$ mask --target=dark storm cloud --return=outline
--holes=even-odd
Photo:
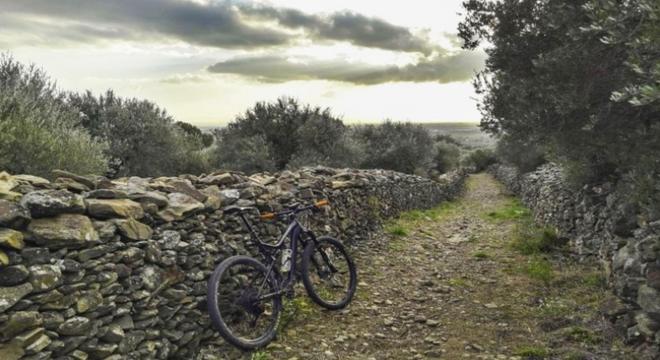
[[[224,1],[205,5],[182,0],[96,0],[0,0],[0,10],[6,14],[12,13],[27,16],[37,16],[42,18],[69,22],[73,26],[84,24],[91,27],[111,28],[129,30],[133,38],[161,37],[172,38],[198,45],[231,48],[245,48],[285,44],[291,39],[287,34],[264,26],[258,27],[248,25],[243,22],[237,9]],[[98,33],[98,38],[106,38],[103,33]],[[27,24],[25,31],[31,31]],[[53,38],[60,33],[53,33]],[[90,34],[84,34],[87,38]]]
[[[126,38],[132,39],[160,37],[178,39],[192,44],[226,48],[250,48],[283,45],[299,39],[310,38],[318,40],[345,41],[359,46],[409,52],[421,52],[427,54],[436,49],[426,38],[412,34],[409,29],[391,24],[382,20],[348,12],[343,12],[322,16],[307,14],[294,9],[278,8],[242,2],[234,4],[227,1],[218,1],[202,4],[183,0],[0,0],[0,13],[26,18],[37,17],[59,23],[55,32],[49,33],[51,42],[60,37],[70,38],[78,30],[80,38],[90,42],[96,39],[114,39],[117,33],[126,33]],[[20,31],[41,33],[31,25],[29,21],[24,21],[21,26],[9,28]],[[267,24],[278,23],[278,29]],[[303,30],[296,34],[290,30]],[[87,30],[76,27],[87,26]],[[249,19],[257,22],[245,22]]]
[[[353,63],[342,60],[292,62],[285,58],[276,56],[262,56],[238,58],[218,63],[209,67],[208,71],[215,73],[234,74],[245,76],[265,82],[283,82],[295,80],[328,80],[346,82],[363,85],[370,85],[391,82],[436,82],[445,83],[468,80],[483,66],[484,54],[469,52],[461,52],[456,54],[421,60],[417,63],[401,67],[395,66],[377,66],[360,63]]]
[[[294,29],[303,29],[312,37],[317,39],[328,40],[346,41],[360,46],[407,52],[421,52],[426,54],[438,49],[429,43],[429,40],[421,36],[413,34],[408,28],[394,25],[382,20],[346,11],[332,14],[325,16],[311,15],[292,9],[283,9],[259,5],[246,5],[241,8],[243,13],[267,20],[275,20],[282,26]]]

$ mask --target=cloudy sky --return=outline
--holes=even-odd
[[[11,54],[20,61],[34,63],[45,69],[63,89],[99,92],[112,87],[120,96],[145,98],[156,102],[180,120],[203,126],[224,124],[257,101],[269,101],[283,95],[296,97],[303,102],[330,108],[349,122],[376,122],[386,118],[424,122],[457,121],[479,121],[470,80],[483,63],[484,53],[462,51],[455,36],[462,0],[427,1],[297,0],[0,0],[0,49]]]

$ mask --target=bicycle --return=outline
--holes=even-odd
[[[213,324],[226,341],[243,350],[251,350],[264,347],[275,338],[282,308],[282,296],[286,295],[291,300],[295,294],[294,287],[301,279],[308,295],[318,305],[331,310],[337,310],[346,307],[352,299],[356,290],[357,278],[355,264],[341,242],[329,236],[316,237],[313,232],[303,226],[298,220],[299,215],[319,212],[323,206],[329,205],[327,199],[308,206],[295,204],[280,212],[259,214],[262,220],[280,219],[288,222],[287,228],[276,244],[269,244],[261,240],[259,235],[245,215],[249,211],[259,211],[253,207],[229,207],[223,211],[227,215],[238,214],[250,235],[250,242],[257,245],[260,255],[265,259],[265,264],[252,257],[242,255],[238,255],[227,258],[218,265],[209,280],[207,298],[208,310]],[[297,265],[300,256],[302,270],[298,272]],[[301,256],[299,253],[299,244],[305,248]],[[279,258],[280,265],[276,266]]]

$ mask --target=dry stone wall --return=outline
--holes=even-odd
[[[642,215],[609,183],[573,189],[566,185],[561,169],[557,165],[547,164],[530,173],[520,174],[515,168],[499,165],[492,167],[490,171],[512,191],[520,196],[523,202],[532,209],[537,222],[554,227],[560,235],[570,239],[574,249],[580,254],[597,256],[602,262],[608,274],[610,283],[615,293],[628,305],[623,308],[609,310],[613,320],[625,330],[629,342],[645,342],[657,355],[660,342],[660,220],[654,220]]]
[[[3,360],[20,359],[142,359],[191,358],[205,342],[217,339],[205,310],[206,281],[216,264],[233,254],[247,254],[252,250],[245,247],[246,234],[236,218],[223,216],[222,209],[229,205],[255,206],[262,210],[278,210],[294,202],[307,203],[327,197],[332,206],[309,221],[318,232],[334,234],[347,243],[359,241],[381,227],[383,219],[395,216],[405,210],[431,207],[455,196],[461,191],[464,174],[453,174],[434,180],[388,171],[341,170],[317,167],[294,172],[245,176],[239,173],[221,172],[199,177],[190,175],[164,178],[126,178],[111,180],[100,177],[85,177],[58,171],[53,182],[35,176],[0,173],[0,356]],[[259,223],[260,232],[274,237],[281,232],[281,224]]]

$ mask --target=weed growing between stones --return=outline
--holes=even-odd
[[[295,320],[299,317],[302,316],[308,315],[312,313],[312,305],[309,301],[307,297],[301,296],[293,299],[284,301],[281,316],[280,321],[278,325],[278,334],[285,334],[284,330]]]
[[[251,354],[250,360],[269,360],[270,358],[270,356],[264,351],[258,351]]]
[[[492,211],[486,214],[486,218],[495,221],[500,221],[522,219],[530,217],[531,213],[528,208],[523,205],[519,199],[515,198],[510,198],[509,201],[500,208],[494,211]]]
[[[448,202],[444,202],[434,208],[425,210],[414,210],[402,212],[398,218],[391,220],[385,224],[384,229],[386,233],[395,237],[404,237],[409,235],[413,231],[419,228],[420,223],[427,221],[437,221],[441,219],[445,216],[455,211],[458,207],[456,202]]]
[[[544,283],[548,283],[554,278],[554,274],[551,263],[543,258],[539,256],[534,256],[528,260],[527,264],[522,267],[521,271],[533,279],[543,281]]]
[[[574,326],[569,328],[565,332],[565,338],[572,341],[582,343],[594,345],[600,343],[602,340],[602,338],[592,331],[579,326]]]
[[[474,257],[478,259],[486,259],[490,258],[490,255],[482,251],[478,251],[473,254]]]
[[[536,255],[542,253],[546,253],[558,248],[563,244],[559,239],[555,231],[549,228],[539,228],[528,218],[524,218],[517,223],[514,232],[514,236],[512,240],[511,245],[514,249],[525,255]]]
[[[388,225],[385,227],[385,231],[389,234],[398,237],[408,236],[408,230],[404,227],[400,225],[394,224],[390,224],[392,225]]]
[[[546,358],[550,354],[548,350],[544,347],[532,346],[522,346],[517,349],[514,352],[515,355],[524,357],[531,360],[534,359],[541,359]]]

